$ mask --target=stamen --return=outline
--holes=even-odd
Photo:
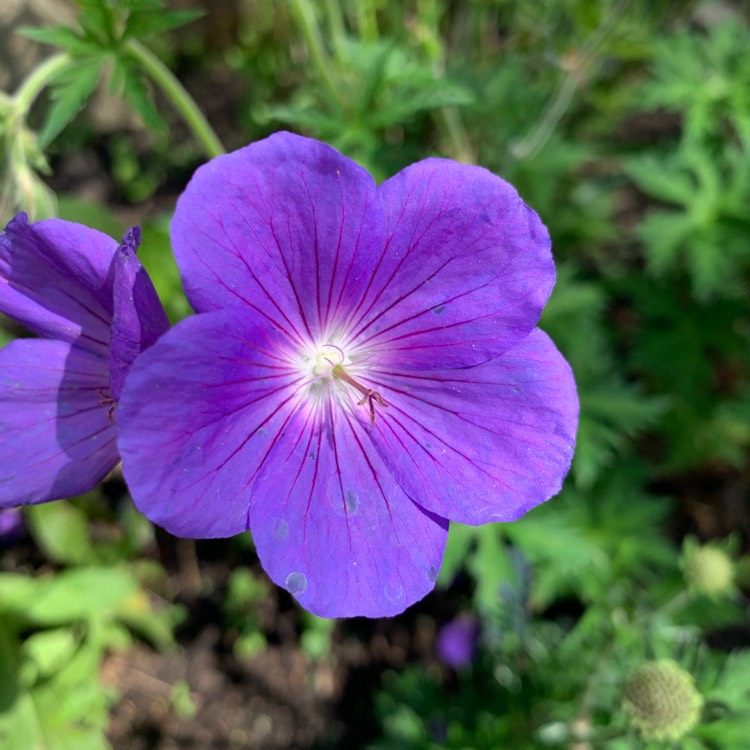
[[[353,387],[363,395],[363,398],[356,404],[360,406],[368,405],[370,414],[370,424],[374,425],[376,413],[375,408],[375,403],[384,408],[389,406],[380,393],[371,388],[364,386],[349,375],[340,363],[333,366],[332,372],[333,376],[339,378]]]
[[[104,389],[98,389],[97,392],[101,399],[101,401],[97,404],[100,406],[108,406],[108,418],[110,423],[114,424],[114,412],[116,407],[116,403],[109,392]]]

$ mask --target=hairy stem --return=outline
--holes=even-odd
[[[346,39],[346,35],[343,17],[338,0],[326,0],[326,13],[328,20],[329,32],[334,52],[334,57],[341,61],[344,55],[344,50]]]
[[[162,91],[169,99],[188,125],[208,157],[212,158],[225,153],[223,145],[203,114],[188,92],[170,70],[149,50],[137,41],[129,40],[126,45],[128,50]]]
[[[347,113],[350,109],[349,103],[341,90],[340,83],[326,51],[321,33],[314,16],[313,8],[307,0],[291,0],[291,4],[308,47],[312,61],[318,71],[322,82],[328,90],[340,108]]]
[[[21,84],[13,97],[13,101],[16,115],[21,121],[25,120],[27,113],[38,96],[45,87],[49,85],[56,75],[72,63],[71,57],[66,53],[60,53],[46,60],[32,71],[29,75]]]
[[[467,164],[474,164],[476,161],[476,156],[468,135],[463,123],[459,108],[455,106],[445,106],[441,108],[439,113],[447,130],[451,142],[454,150],[454,158],[458,161]]]

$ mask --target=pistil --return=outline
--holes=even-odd
[[[379,392],[365,386],[360,383],[349,375],[341,364],[336,364],[332,369],[333,376],[349,384],[362,394],[363,398],[356,403],[360,406],[368,404],[370,415],[370,424],[374,425],[376,413],[375,408],[375,403],[384,408],[388,407],[388,403],[383,398]]]

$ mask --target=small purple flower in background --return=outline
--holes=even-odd
[[[464,669],[472,663],[476,649],[479,633],[479,626],[477,620],[471,615],[465,614],[459,616],[447,623],[439,630],[436,643],[437,656],[442,663],[456,670]]]
[[[514,520],[559,491],[572,456],[579,407],[572,372],[547,336],[535,327],[555,280],[548,232],[510,185],[484,169],[435,158],[414,164],[378,187],[367,172],[326,144],[282,132],[200,167],[179,201],[172,226],[173,245],[188,297],[199,314],[179,324],[137,360],[126,382],[118,417],[124,472],[137,506],[153,521],[179,536],[226,537],[250,529],[264,570],[309,610],[324,617],[398,614],[433,589],[444,551],[449,519],[470,524]]]
[[[26,528],[23,516],[20,508],[11,508],[7,509],[0,509],[0,546],[10,546],[23,536]]]
[[[25,214],[19,214],[0,235],[0,311],[24,325],[43,339],[19,339],[0,349],[0,508],[70,497],[92,489],[119,461],[114,413],[128,368],[140,352],[154,342],[168,327],[167,318],[148,276],[134,254],[140,240],[140,229],[134,228],[126,234],[121,245],[104,234],[81,225],[54,219],[30,224]]]

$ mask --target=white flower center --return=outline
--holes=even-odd
[[[343,349],[335,344],[324,344],[320,348],[308,361],[312,362],[312,374],[317,377],[331,375],[333,368],[337,365],[348,364],[348,359]]]
[[[368,384],[355,379],[354,375],[360,378],[360,373],[365,374],[364,361],[355,356],[349,357],[342,347],[335,343],[325,343],[311,348],[302,353],[301,371],[310,378],[308,394],[316,403],[323,397],[347,398],[346,393],[357,392],[363,397],[356,402],[357,406],[364,406],[369,410],[371,426],[375,420],[375,405],[385,408],[388,404],[379,393]]]

